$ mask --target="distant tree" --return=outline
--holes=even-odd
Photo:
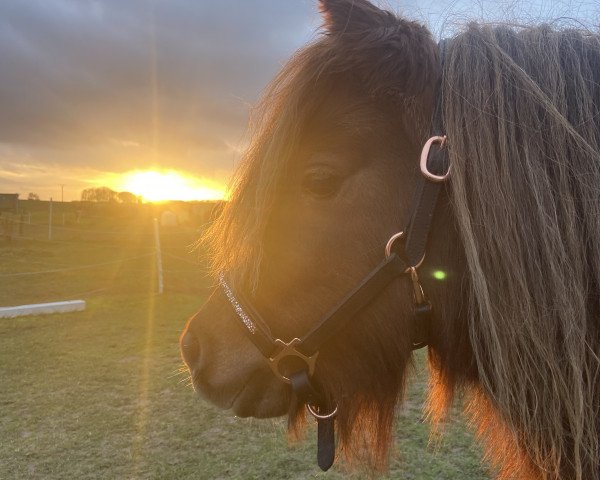
[[[40,199],[38,194],[33,192],[30,192],[28,195],[27,199],[30,200],[32,200],[39,201]]]
[[[141,203],[141,197],[137,196],[130,192],[124,191],[125,192],[120,192],[116,194],[116,198],[119,203],[124,203],[128,204],[135,203]]]
[[[92,188],[84,189],[81,194],[81,200],[91,202],[113,202],[117,201],[117,194],[118,193],[107,187],[98,187],[96,188]]]
[[[81,201],[93,201],[91,200],[92,194],[92,189],[84,189],[81,193]]]

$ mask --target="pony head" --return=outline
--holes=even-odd
[[[398,17],[363,0],[321,0],[324,28],[316,41],[298,52],[271,83],[258,107],[251,144],[236,175],[230,201],[205,237],[216,277],[224,271],[233,290],[249,298],[273,336],[288,341],[307,332],[383,258],[386,241],[403,226],[418,174],[418,155],[428,135],[437,82],[441,81],[452,174],[448,189],[441,194],[419,276],[434,308],[428,341],[432,381],[429,408],[432,419],[441,421],[456,392],[467,392],[469,412],[489,445],[489,456],[505,478],[599,478],[598,411],[600,407],[599,325],[600,239],[600,130],[600,49],[598,37],[577,31],[555,31],[545,26],[527,29],[472,25],[450,41],[442,73],[436,44],[424,26]],[[341,332],[321,347],[313,378],[325,397],[339,407],[336,422],[340,449],[377,469],[386,463],[396,405],[401,399],[411,360],[412,292],[406,281],[393,282]],[[182,351],[197,391],[211,402],[240,416],[268,417],[289,414],[291,430],[299,430],[304,413],[289,386],[274,375],[266,360],[244,334],[244,327],[222,288],[218,288],[188,324],[182,338]]]

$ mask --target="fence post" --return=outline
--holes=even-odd
[[[158,281],[158,294],[162,294],[164,289],[163,280],[163,274],[161,252],[158,218],[154,218],[154,230],[156,253],[156,258]]]
[[[49,225],[48,234],[48,240],[51,241],[52,239],[52,225],[53,205],[53,201],[51,196],[49,206],[49,218],[48,227]]]

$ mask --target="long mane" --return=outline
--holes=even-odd
[[[556,31],[547,26],[523,29],[471,25],[468,30],[451,41],[444,70],[445,117],[452,168],[451,196],[468,265],[469,333],[475,357],[481,389],[516,443],[523,447],[535,470],[540,469],[544,478],[600,479],[600,37],[577,30]]]

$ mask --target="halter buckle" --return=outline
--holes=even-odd
[[[290,384],[291,382],[290,378],[285,376],[285,374],[280,371],[279,365],[282,360],[287,357],[293,357],[298,358],[303,361],[307,368],[309,376],[312,376],[314,373],[316,361],[319,351],[310,356],[307,356],[298,351],[295,347],[301,343],[300,338],[295,338],[287,343],[279,339],[274,339],[274,344],[280,347],[276,354],[268,358],[269,364],[273,372],[284,382]]]

